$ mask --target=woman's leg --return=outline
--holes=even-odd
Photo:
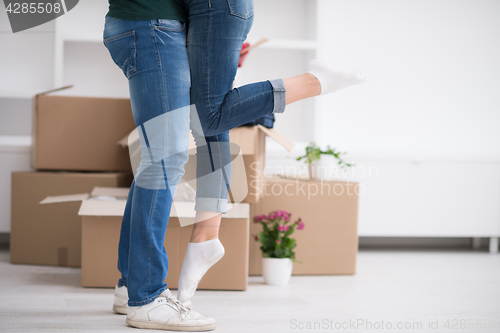
[[[316,65],[303,75],[283,80],[273,80],[255,83],[232,89],[233,83],[237,68],[241,47],[246,38],[252,24],[253,16],[253,0],[185,0],[188,8],[189,18],[188,47],[192,85],[191,90],[191,102],[195,105],[203,133],[198,133],[199,136],[214,136],[268,114],[276,112],[280,113],[284,111],[285,105],[302,99],[337,90],[344,84],[342,76],[338,77],[339,73],[350,79],[357,77],[358,73],[334,72]],[[220,210],[205,211],[197,209],[197,221],[191,238],[192,242],[206,242],[218,236],[217,229],[220,223],[220,214],[215,215],[208,212],[220,212]],[[190,279],[194,281],[188,291],[179,288],[179,299],[184,302],[192,295],[208,264],[202,264],[197,272],[195,269]],[[187,254],[182,268],[189,263]],[[331,83],[331,88],[327,88],[326,83]],[[211,216],[204,220],[205,215]]]
[[[284,79],[283,81],[285,86],[286,92],[286,105],[290,104],[297,101],[311,97],[319,95],[321,92],[321,86],[319,81],[314,75],[307,73],[304,74]]]
[[[184,166],[188,158],[187,153],[189,129],[189,90],[190,84],[189,67],[185,42],[185,32],[184,25],[176,21],[167,20],[131,21],[107,18],[104,34],[104,42],[116,64],[122,69],[129,82],[130,96],[133,115],[140,134],[142,159],[134,180],[128,200],[121,231],[118,267],[123,275],[118,284],[128,286],[129,306],[141,306],[151,302],[166,289],[165,280],[168,268],[168,258],[163,244],[175,186],[184,173]]]
[[[196,213],[196,222],[193,227],[192,235],[185,256],[180,274],[177,298],[183,303],[192,298],[199,282],[209,268],[221,259],[225,253],[224,248],[218,238],[219,227],[221,220],[221,214],[227,212],[227,203],[229,184],[231,173],[231,156],[229,138],[229,132],[225,132],[216,136],[206,137],[199,135],[197,130],[192,130],[197,147],[197,168],[196,172],[197,178],[197,188],[195,209]]]
[[[285,105],[302,99],[333,92],[353,84],[364,82],[364,76],[360,73],[334,70],[318,61],[313,61],[309,63],[305,74],[296,77],[258,82],[231,89],[237,68],[241,47],[247,36],[253,21],[253,0],[185,0],[189,15],[188,48],[192,84],[191,91],[191,101],[196,107],[206,137],[216,135],[271,113],[280,113],[284,111]]]

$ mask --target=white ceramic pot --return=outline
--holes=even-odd
[[[321,155],[320,159],[316,160],[309,164],[308,163],[309,169],[309,175],[311,179],[318,180],[330,180],[334,178],[338,177],[339,169],[337,160],[331,155]]]
[[[292,272],[293,267],[293,263],[291,259],[287,258],[262,258],[262,271],[264,279],[266,284],[273,285],[285,285],[289,282]]]

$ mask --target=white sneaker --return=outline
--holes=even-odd
[[[113,311],[119,314],[124,314],[125,316],[128,312],[128,291],[126,286],[120,286],[122,287],[115,286],[115,290],[113,306]]]
[[[113,311],[117,313],[117,314],[121,314],[125,315],[128,314],[128,290],[126,286],[118,287],[116,284],[115,289],[114,299],[113,306]],[[186,307],[191,310],[192,308],[192,303],[190,299],[182,304]]]
[[[126,319],[126,323],[137,328],[144,328],[178,331],[206,331],[215,329],[217,325],[214,319],[209,317],[204,316],[190,309],[173,297],[169,289],[167,289],[152,302],[143,306],[133,307],[128,307],[128,314]]]

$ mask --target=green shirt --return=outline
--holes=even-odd
[[[140,20],[163,19],[168,19],[175,20],[186,23],[188,19],[187,10],[184,4],[183,0],[108,0],[109,4],[109,10],[106,16],[114,17],[127,20]]]

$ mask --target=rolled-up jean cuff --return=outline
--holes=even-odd
[[[211,198],[201,198],[197,197],[195,201],[195,211],[212,212],[227,213],[227,199]]]
[[[285,109],[286,103],[286,91],[283,80],[281,79],[277,79],[275,80],[268,80],[271,84],[273,88],[274,104],[274,108],[272,113],[283,113]]]

